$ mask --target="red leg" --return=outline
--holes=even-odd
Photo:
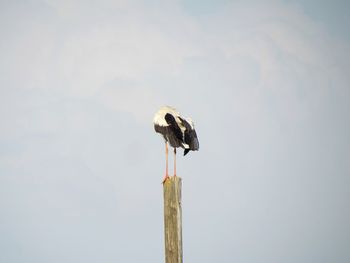
[[[176,148],[174,148],[174,176],[176,176]]]
[[[165,142],[166,152],[166,171],[165,176],[162,182],[162,183],[166,183],[164,182],[169,178],[168,171],[168,146],[167,142]]]

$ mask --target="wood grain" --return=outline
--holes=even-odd
[[[164,213],[165,247],[165,263],[183,263],[182,238],[182,220],[181,197],[181,186],[182,186],[180,177],[174,176],[165,181],[163,185],[164,205]]]

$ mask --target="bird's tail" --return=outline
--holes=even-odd
[[[184,152],[184,156],[191,150],[189,149],[185,149]]]

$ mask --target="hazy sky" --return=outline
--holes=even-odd
[[[120,0],[92,1],[11,1],[1,0],[0,6],[0,262],[8,263],[145,262],[164,262],[162,179],[164,175],[164,144],[161,137],[154,132],[152,124],[153,115],[161,105],[171,105],[194,120],[200,143],[200,151],[178,156],[178,175],[183,178],[183,222],[184,262],[199,263],[281,263],[350,263],[350,15],[349,1],[228,1],[201,0],[185,1],[132,1]]]

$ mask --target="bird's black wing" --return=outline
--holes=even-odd
[[[199,149],[199,143],[197,135],[195,129],[184,119],[180,118],[181,121],[185,128],[184,136],[184,140],[185,144],[189,145],[189,149],[185,149],[184,155],[186,155],[190,149],[191,150],[194,151]]]
[[[154,124],[154,128],[156,132],[162,134],[164,139],[167,141],[167,137],[166,136],[168,128],[167,126],[161,126],[157,124]]]
[[[191,131],[185,131],[185,143],[189,144],[190,148],[190,149],[194,151],[199,149],[199,143],[197,135],[195,130],[193,129],[189,130]]]
[[[181,129],[176,121],[174,116],[168,113],[165,115],[165,119],[168,125],[169,125],[168,129],[169,129],[176,139],[182,143],[184,142],[184,137],[182,132]]]

